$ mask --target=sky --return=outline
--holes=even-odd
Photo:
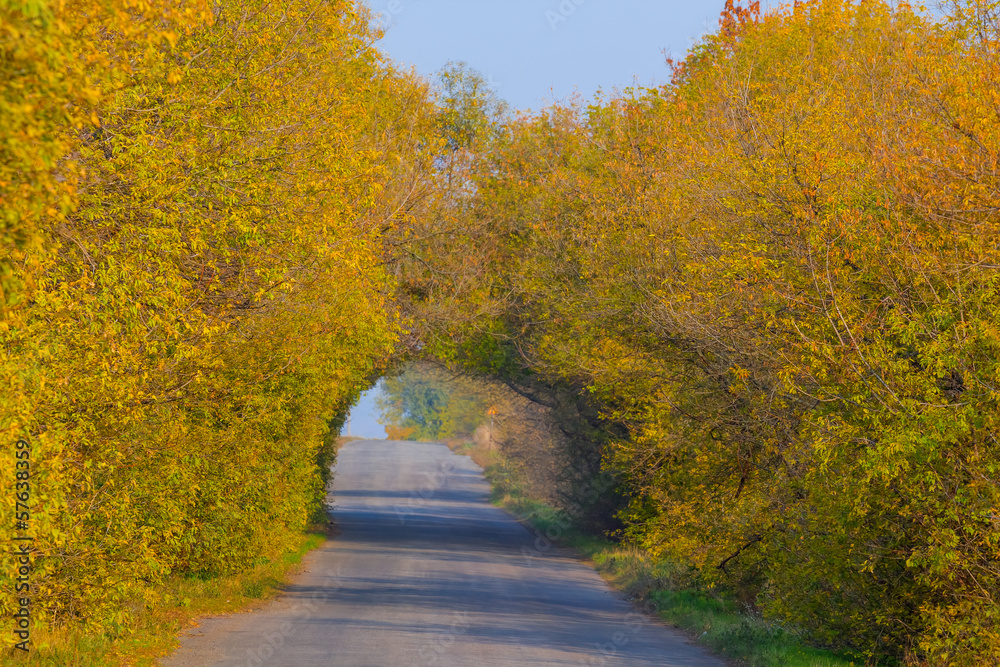
[[[341,435],[351,435],[357,437],[377,439],[384,439],[388,436],[383,426],[377,420],[378,411],[376,405],[376,399],[380,392],[381,382],[373,388],[363,393],[357,404],[352,408],[349,418],[349,425],[345,424],[341,431]]]
[[[715,31],[725,0],[368,0],[387,32],[377,47],[398,63],[414,66],[419,73],[430,78],[449,61],[464,61],[485,76],[497,94],[517,109],[538,109],[553,101],[564,101],[577,92],[588,101],[600,90],[611,92],[616,88],[661,83],[669,78],[664,51],[679,60],[702,34]]]
[[[497,94],[517,109],[538,109],[554,101],[566,101],[575,93],[590,101],[601,90],[607,92],[635,85],[654,85],[669,79],[665,53],[679,60],[705,32],[714,32],[725,0],[368,0],[387,32],[377,47],[396,62],[430,78],[450,61],[463,61],[483,75]],[[385,429],[377,422],[375,403],[378,387],[366,392],[351,412],[351,435],[372,438],[386,438]]]

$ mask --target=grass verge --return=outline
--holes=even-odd
[[[0,656],[0,664],[54,667],[138,666],[155,665],[158,659],[172,652],[179,644],[179,634],[184,628],[193,626],[200,617],[249,611],[277,595],[298,567],[304,555],[324,542],[327,536],[325,530],[317,529],[288,538],[284,550],[260,558],[252,569],[236,574],[207,578],[174,576],[169,578],[161,590],[159,603],[144,608],[136,614],[133,625],[127,632],[117,633],[86,634],[77,629],[35,630],[32,634],[30,653],[25,654],[19,651]]]
[[[750,667],[853,667],[858,664],[830,652],[809,647],[794,630],[741,611],[733,601],[701,591],[683,588],[677,568],[669,563],[654,560],[641,550],[615,543],[603,537],[583,533],[573,528],[570,520],[552,506],[530,497],[514,466],[497,452],[485,450],[471,443],[450,441],[449,445],[456,453],[468,455],[483,468],[492,488],[492,501],[530,526],[537,533],[556,537],[559,546],[569,547],[592,564],[611,586],[703,645],[735,664]]]

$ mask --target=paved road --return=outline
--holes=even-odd
[[[725,664],[686,642],[681,635],[654,622],[611,593],[593,569],[566,556],[487,502],[488,486],[476,464],[441,445],[383,441],[359,441],[347,445],[340,451],[334,486],[335,518],[342,534],[305,558],[305,569],[279,600],[256,612],[206,620],[182,638],[182,648],[161,663],[169,667],[210,665],[311,667],[316,666],[397,667],[426,665],[476,667],[536,665],[571,665],[721,667]]]

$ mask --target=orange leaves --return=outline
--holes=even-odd
[[[739,0],[726,0],[719,21],[719,27],[721,35],[729,39],[735,38],[748,24],[757,22],[760,18],[760,0],[753,0],[744,8]]]

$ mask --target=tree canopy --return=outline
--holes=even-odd
[[[589,440],[599,446],[604,468],[624,481],[626,538],[659,558],[686,566],[699,585],[729,591],[766,616],[805,630],[816,641],[870,659],[908,659],[922,664],[987,664],[1000,660],[1000,503],[998,427],[1000,229],[998,225],[997,4],[983,0],[955,3],[942,21],[906,4],[811,0],[760,13],[759,6],[727,3],[718,31],[693,48],[664,87],[630,90],[601,103],[558,105],[512,122],[466,173],[473,185],[437,203],[437,213],[414,221],[430,266],[410,264],[411,303],[429,349],[458,367],[499,378],[544,401],[551,387],[576,394],[596,411]]]
[[[219,3],[5,3],[0,11],[3,124],[0,143],[0,191],[4,214],[2,358],[3,469],[14,471],[15,439],[31,443],[31,513],[25,529],[33,541],[33,623],[128,629],[136,608],[156,601],[163,578],[170,573],[206,575],[243,569],[324,514],[325,482],[333,451],[328,431],[389,362],[402,330],[390,304],[394,282],[386,269],[382,236],[399,212],[422,195],[416,184],[437,149],[427,84],[395,69],[375,49],[367,11],[347,1],[270,3],[242,0]],[[0,573],[0,588],[13,592],[11,555]],[[7,517],[15,517],[15,493],[4,493],[0,502]],[[17,596],[3,595],[0,610],[10,618]],[[5,521],[0,533],[7,543],[15,527]]]
[[[545,425],[545,438],[512,446],[526,461],[559,462],[559,497],[655,559],[672,562],[696,585],[734,595],[756,612],[863,660],[933,665],[980,665],[1000,662],[1000,181],[1000,5],[994,0],[954,0],[942,19],[906,3],[802,0],[768,11],[728,0],[718,28],[672,66],[670,83],[513,117],[479,74],[460,63],[448,64],[435,86],[394,68],[373,46],[379,35],[364,7],[348,0],[56,3],[28,0],[0,5],[0,232],[0,376],[3,380],[0,467],[14,471],[17,439],[30,442],[34,621],[126,631],[138,606],[155,603],[166,575],[237,572],[320,514],[337,428],[357,395],[403,358],[423,357],[504,388]],[[439,438],[473,429],[493,394],[458,395],[437,375],[389,376],[384,410],[420,437]],[[5,516],[15,516],[16,495],[0,496]],[[13,591],[8,553],[0,587]]]

